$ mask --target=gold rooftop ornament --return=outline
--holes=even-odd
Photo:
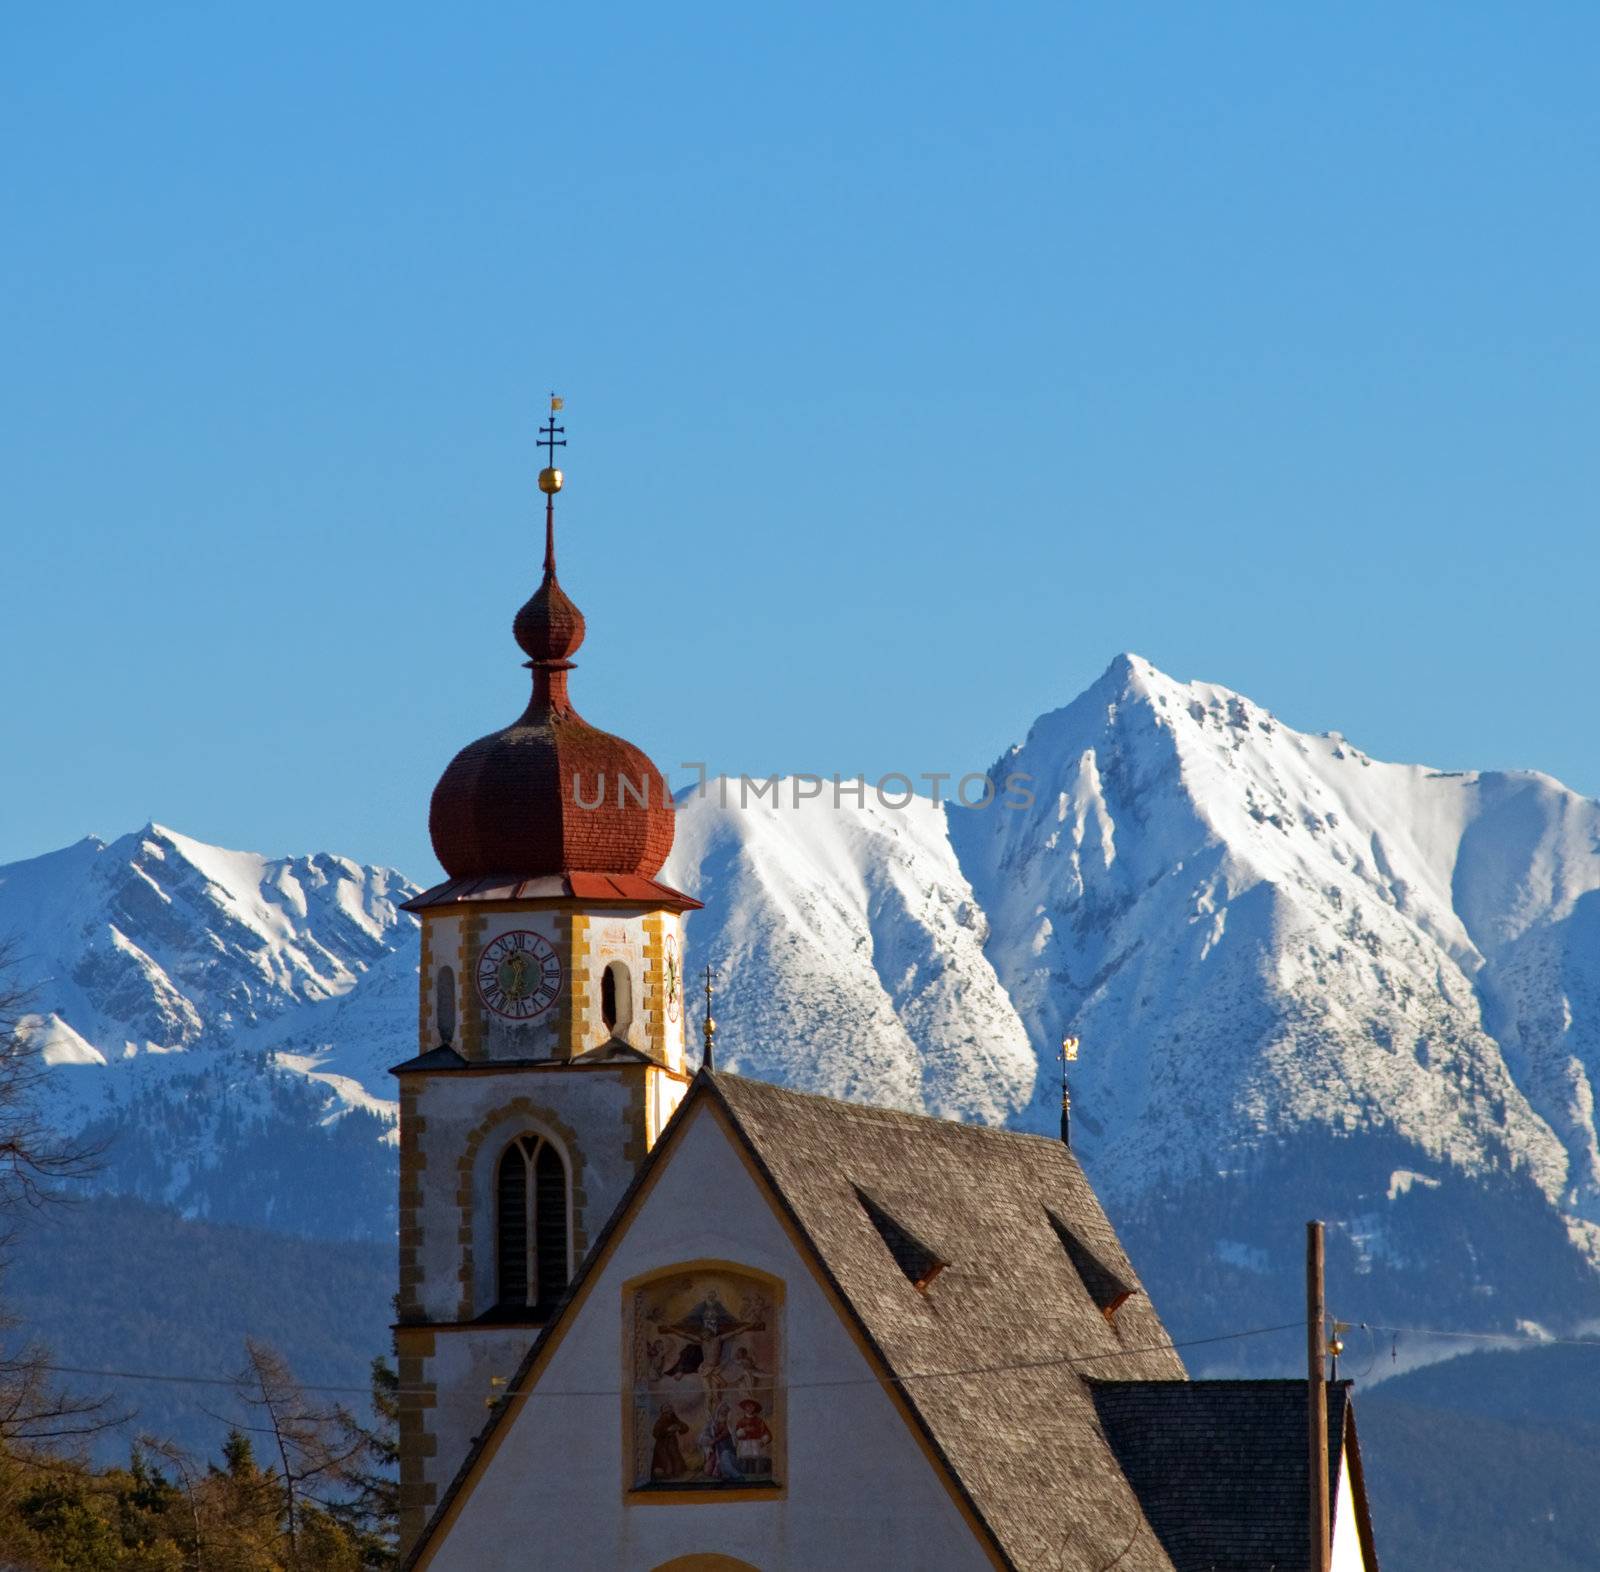
[[[1062,1066],[1061,1077],[1061,1139],[1063,1144],[1070,1146],[1070,1095],[1067,1076],[1067,1065],[1077,1061],[1081,1039],[1075,1036],[1064,1036],[1058,1056]]]
[[[538,478],[539,489],[550,499],[563,488],[564,481],[563,472],[554,465],[555,449],[567,445],[564,439],[564,427],[555,423],[554,416],[564,408],[564,400],[552,392],[550,399],[550,419],[540,429],[539,445],[546,449],[548,463],[540,472]]]

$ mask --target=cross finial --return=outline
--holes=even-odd
[[[705,1007],[703,1033],[703,1049],[702,1068],[709,1070],[714,1069],[714,1041],[716,1030],[716,1024],[712,1011],[714,989],[712,968],[708,965],[704,973]]]
[[[564,425],[556,425],[555,416],[564,408],[564,400],[552,391],[550,398],[550,413],[546,424],[541,426],[538,444],[546,450],[547,464],[540,472],[538,479],[539,488],[546,495],[546,546],[544,568],[546,575],[554,577],[555,568],[553,511],[554,495],[561,490],[564,483],[563,473],[555,464],[555,448],[566,446]]]
[[[555,423],[554,416],[564,408],[564,400],[551,391],[550,400],[550,415],[545,425],[541,426],[538,445],[546,449],[547,459],[547,469],[553,469],[555,462],[555,448],[567,446],[564,437],[564,427]]]

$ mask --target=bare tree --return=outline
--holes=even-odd
[[[33,992],[19,981],[20,953],[16,938],[0,939],[0,1216],[13,1216],[22,1205],[36,1205],[51,1196],[58,1181],[84,1176],[93,1169],[98,1151],[69,1141],[50,1128],[40,1111],[38,1094],[46,1071],[28,1012]],[[0,1234],[0,1244],[10,1238]]]
[[[368,1444],[365,1436],[342,1405],[323,1408],[311,1406],[281,1353],[253,1339],[246,1339],[247,1362],[235,1379],[240,1399],[261,1417],[262,1425],[247,1427],[271,1439],[279,1464],[288,1568],[300,1568],[302,1531],[308,1511],[338,1506],[338,1493],[346,1487],[352,1465]]]

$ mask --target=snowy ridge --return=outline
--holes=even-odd
[[[1590,1219],[1599,1200],[1590,1078],[1596,1070],[1596,945],[1583,943],[1600,889],[1600,807],[1535,774],[1455,775],[1375,762],[1337,736],[1302,736],[1226,688],[1177,682],[1125,656],[1074,704],[1043,718],[998,769],[1032,774],[1038,799],[1027,814],[966,815],[956,828],[965,863],[1000,939],[990,953],[1038,1042],[1053,1040],[1069,1023],[1093,1045],[1080,1071],[1085,1111],[1096,1118],[1102,1182],[1151,1183],[1150,1153],[1165,1171],[1193,1165],[1220,1122],[1236,1141],[1310,1121],[1347,1129],[1384,1127],[1470,1173],[1502,1162],[1529,1170],[1545,1195]]]
[[[48,1082],[55,1118],[65,1126],[88,1127],[109,1143],[105,1184],[209,1215],[219,1169],[242,1142],[278,1138],[286,1150],[306,1134],[359,1112],[380,1139],[392,1139],[396,1105],[385,1069],[407,1050],[415,1030],[416,923],[398,907],[417,889],[395,873],[327,855],[278,860],[215,848],[155,824],[108,844],[91,837],[61,851],[0,868],[0,934],[15,935],[33,996],[23,1025],[54,1070]],[[265,1197],[257,1208],[264,1218],[274,1207]]]
[[[1307,1215],[1329,1218],[1334,1262],[1390,1305],[1452,1302],[1464,1317],[1576,1323],[1592,1296],[1600,1253],[1600,1151],[1592,1091],[1600,1066],[1600,806],[1535,773],[1447,773],[1374,761],[1341,737],[1301,735],[1225,687],[1177,681],[1126,655],[995,764],[996,802],[977,809],[748,793],[731,780],[685,795],[666,878],[707,902],[690,921],[688,967],[717,969],[720,1063],[813,1090],[1049,1133],[1058,1122],[1056,1045],[1067,1030],[1084,1039],[1074,1078],[1074,1142],[1115,1214],[1148,1244],[1192,1314],[1222,1316],[1285,1277],[1281,1253]],[[392,1206],[392,1085],[386,1071],[414,1042],[416,928],[397,907],[415,888],[397,874],[322,855],[277,861],[214,849],[153,825],[109,845],[93,840],[0,871],[0,932],[22,931],[40,993],[33,1027],[55,1067],[63,1116],[113,1137],[112,1185],[192,1211],[325,1233],[383,1234]],[[1002,784],[1018,774],[1030,780],[1026,806]]]
[[[898,812],[875,803],[837,809],[823,800],[753,801],[737,781],[716,780],[680,801],[675,850],[662,877],[702,899],[706,910],[691,917],[687,938],[694,965],[712,964],[721,981],[719,1062],[729,1069],[834,1095],[989,1123],[1005,1123],[1026,1107],[1034,1091],[1035,1059],[1024,1028],[982,948],[989,930],[951,848],[943,810],[919,798]]]

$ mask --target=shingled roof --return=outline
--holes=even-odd
[[[1100,1264],[1131,1288],[1138,1278],[1073,1154],[1061,1142],[807,1095],[718,1071],[709,1084],[819,1259],[1007,1559],[1017,1568],[1099,1568],[1125,1550],[1118,1572],[1170,1572],[1170,1565],[1102,1433],[1084,1375],[1090,1372],[1133,1381],[1181,1381],[1185,1371],[1146,1295],[1138,1294],[1109,1323],[1063,1247],[1051,1214],[1066,1224]],[[948,1263],[922,1292],[913,1286],[860,1199],[863,1194]]]
[[[1287,1520],[1296,1467],[1304,1499],[1304,1392],[1296,1430],[1289,1383],[1192,1383],[1073,1153],[1057,1141],[802,1094],[722,1072],[701,1072],[510,1385],[508,1397],[524,1389],[546,1343],[558,1335],[657,1165],[671,1159],[675,1136],[708,1098],[717,1106],[826,1280],[1006,1566],[1062,1572],[1189,1572],[1189,1568],[1255,1568],[1268,1562],[1193,1559],[1208,1543],[1184,1512],[1250,1515],[1268,1474],[1275,1534],[1279,1503]],[[406,1565],[429,1544],[495,1432],[519,1407],[506,1402],[476,1441]],[[1202,1482],[1188,1453],[1170,1493],[1163,1485],[1168,1432],[1177,1427],[1229,1477]],[[947,1264],[919,1287],[905,1260],[912,1243]],[[1111,1285],[1131,1295],[1110,1318],[1102,1311]],[[1280,1568],[1305,1565],[1303,1544]],[[1332,1421],[1342,1427],[1345,1407],[1341,1388]],[[1073,1257],[1093,1262],[1088,1284]]]
[[[1308,1528],[1307,1389],[1304,1381],[1230,1380],[1141,1382],[1094,1380],[1090,1385],[1100,1418],[1124,1474],[1137,1493],[1148,1520],[1178,1572],[1304,1572],[1309,1564]],[[1352,1473],[1360,1468],[1347,1380],[1328,1385],[1330,1501],[1337,1498],[1344,1441],[1348,1431]],[[1358,1524],[1368,1569],[1377,1569],[1362,1490],[1356,1490]]]

